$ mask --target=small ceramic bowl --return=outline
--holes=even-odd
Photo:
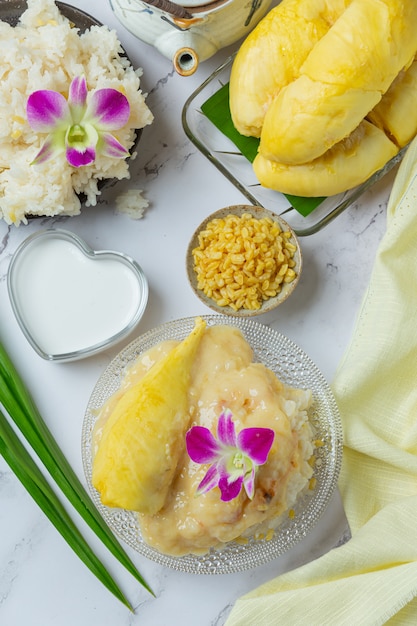
[[[8,288],[11,304],[18,323],[29,343],[42,358],[52,361],[70,361],[90,356],[117,343],[129,334],[140,320],[145,310],[148,298],[148,283],[140,266],[132,259],[123,253],[106,250],[94,251],[80,238],[69,231],[48,229],[29,236],[18,248],[12,258],[8,272]]]
[[[244,205],[234,205],[219,210],[208,216],[195,231],[188,246],[186,258],[187,275],[191,286],[195,293],[206,306],[219,313],[229,315],[243,317],[251,317],[267,313],[282,304],[294,290],[299,280],[302,267],[302,255],[299,242],[294,232],[286,222],[278,215],[260,206]],[[293,259],[295,276],[291,282],[284,282],[280,291],[276,295],[264,299],[259,309],[240,308],[236,310],[228,305],[219,305],[216,300],[208,296],[203,290],[198,287],[198,280],[193,253],[193,250],[199,246],[199,234],[205,230],[210,222],[215,219],[224,218],[232,214],[240,217],[247,212],[257,219],[268,218],[278,224],[283,232],[290,233],[288,240],[295,248]]]

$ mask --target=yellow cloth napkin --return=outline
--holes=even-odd
[[[226,626],[336,626],[417,625],[417,139],[407,151],[394,182],[388,206],[387,229],[378,249],[370,281],[349,348],[337,371],[332,387],[341,413],[345,436],[344,456],[339,484],[346,513],[352,532],[352,540],[310,563],[280,576],[239,599],[226,622]]]

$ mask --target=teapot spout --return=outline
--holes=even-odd
[[[189,47],[183,47],[176,51],[172,59],[174,68],[179,75],[184,76],[190,76],[196,71],[199,64],[199,60],[198,55],[195,50]]]
[[[212,56],[218,51],[219,47],[212,41],[199,33],[187,31],[174,31],[169,33],[165,33],[157,39],[154,43],[155,48],[164,56],[172,60],[174,68],[179,75],[184,76],[190,76],[196,71],[200,63]]]

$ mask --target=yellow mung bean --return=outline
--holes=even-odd
[[[258,310],[264,301],[279,294],[284,284],[292,282],[296,278],[294,254],[297,248],[290,240],[292,234],[288,231],[283,231],[275,221],[267,217],[255,218],[248,212],[239,217],[231,214],[223,218],[214,218],[198,236],[198,246],[192,250],[198,288],[211,298],[220,306],[228,306],[235,310],[243,309]]]

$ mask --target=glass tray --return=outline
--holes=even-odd
[[[292,207],[288,199],[281,193],[261,187],[253,172],[251,163],[240,153],[238,149],[201,111],[201,106],[224,85],[229,81],[234,55],[232,55],[207,78],[191,95],[187,100],[182,110],[182,122],[185,133],[191,141],[237,188],[252,204],[264,207],[282,216],[293,229],[298,236],[306,236],[318,232],[352,204],[368,189],[400,162],[406,150],[407,145],[381,169],[360,186],[346,192],[327,198],[305,218]]]

